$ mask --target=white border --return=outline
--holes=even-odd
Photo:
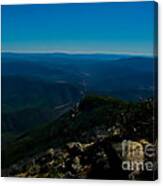
[[[163,92],[162,88],[163,84],[163,53],[162,54],[163,48],[162,49],[163,38],[161,37],[161,33],[163,33],[163,25],[162,25],[160,20],[163,20],[163,0],[156,0],[159,4],[159,180],[158,180],[154,182],[150,182],[146,181],[147,182],[123,181],[112,181],[86,180],[70,180],[48,179],[38,179],[16,178],[0,178],[0,185],[8,186],[12,185],[13,186],[25,186],[29,185],[40,186],[50,185],[65,186],[63,185],[73,186],[80,185],[78,186],[84,185],[85,186],[89,185],[96,186],[100,185],[101,186],[105,186],[109,184],[113,184],[118,186],[119,185],[124,186],[132,184],[135,185],[143,185],[141,186],[157,184],[158,185],[163,185],[163,160],[162,162],[163,154],[163,113],[162,115],[163,109]],[[1,0],[0,4],[33,4],[54,3],[68,3],[73,2],[77,3],[92,2],[123,2],[128,0]],[[129,0],[132,1],[134,0]]]

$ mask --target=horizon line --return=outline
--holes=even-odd
[[[17,51],[11,50],[7,51],[8,50],[4,51],[1,51],[1,54],[4,53],[22,54],[59,54],[76,55],[84,54],[87,55],[101,55],[99,54],[104,55],[125,55],[134,56],[132,55],[137,56],[147,56],[151,57],[156,56],[158,55],[154,53],[146,53],[130,52],[123,52],[113,51],[111,52],[107,51],[109,52],[103,51],[93,51],[95,52],[87,51],[66,51],[62,50],[50,51]]]

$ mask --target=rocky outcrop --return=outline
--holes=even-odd
[[[137,161],[143,161],[147,158],[143,150],[143,144],[149,144],[149,142],[143,139],[138,142],[130,141],[127,147],[128,148],[125,155],[122,154],[123,146],[122,147],[123,142],[121,143],[116,143],[112,144],[107,136],[103,138],[99,138],[95,141],[85,144],[78,142],[73,142],[69,143],[62,149],[58,149],[50,148],[45,152],[38,155],[30,159],[25,162],[21,162],[12,166],[8,170],[8,176],[25,177],[32,177],[65,178],[75,178],[102,179],[140,179],[144,172],[135,168],[135,167],[131,170],[123,170],[123,165],[122,167],[124,161],[132,162]],[[134,151],[138,153],[138,147],[140,154],[133,154]],[[145,176],[149,176],[147,170]]]
[[[57,120],[57,122],[48,126],[44,129],[40,130],[40,133],[32,135],[22,139],[21,143],[17,141],[17,146],[20,147],[25,145],[29,145],[28,140],[31,139],[30,144],[35,145],[35,148],[42,147],[42,152],[38,152],[31,156],[31,155],[6,169],[1,174],[7,176],[26,177],[37,177],[60,178],[74,178],[103,179],[116,179],[153,180],[157,178],[157,136],[154,136],[150,133],[154,132],[157,133],[157,125],[153,125],[156,120],[155,115],[153,112],[153,100],[149,100],[138,103],[129,103],[113,99],[109,97],[87,97],[80,105]]]

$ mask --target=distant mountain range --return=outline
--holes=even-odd
[[[26,54],[6,53],[2,53],[2,125],[5,131],[15,131],[24,130],[35,125],[49,121],[56,118],[55,107],[61,105],[67,104],[72,106],[86,95],[92,94],[101,95],[108,95],[119,98],[130,100],[137,100],[141,98],[153,97],[155,80],[154,78],[157,62],[157,58],[145,57],[138,57],[126,55],[91,54],[67,54],[63,53],[45,54]]]
[[[22,76],[28,78],[38,78],[44,81],[59,82],[66,82],[78,87],[82,88],[88,92],[100,92],[108,95],[111,94],[119,97],[125,99],[131,99],[135,100],[142,96],[143,97],[150,96],[150,95],[154,88],[154,75],[157,68],[157,58],[147,57],[140,57],[125,55],[89,54],[65,54],[61,53],[49,54],[22,54],[2,53],[2,76]]]

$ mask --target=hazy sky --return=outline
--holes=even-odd
[[[6,5],[2,6],[2,50],[5,51],[28,52],[53,52],[57,51],[76,52],[83,52],[124,53],[143,53],[148,54],[153,52],[154,27],[154,2],[123,3],[108,3],[86,4],[69,4],[51,5],[53,4],[45,5]]]

